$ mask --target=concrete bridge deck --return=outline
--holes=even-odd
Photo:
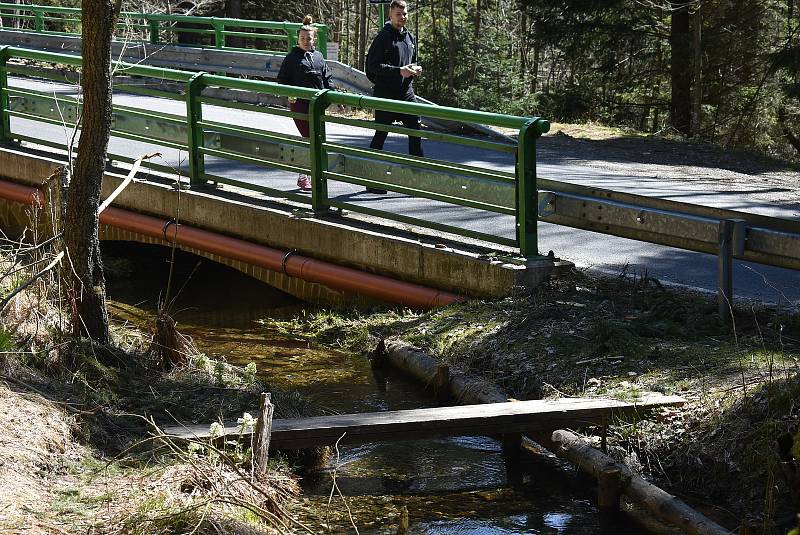
[[[468,296],[491,297],[506,295],[514,286],[523,285],[532,272],[523,265],[508,263],[486,255],[484,250],[431,237],[419,236],[393,228],[341,217],[335,213],[311,218],[307,210],[259,198],[249,191],[213,190],[205,191],[176,189],[172,180],[151,176],[133,181],[114,202],[115,207],[161,218],[165,223],[177,216],[183,224],[327,261],[331,263]],[[341,304],[345,302],[365,302],[364,296],[293,277],[288,274],[210,253],[200,248],[180,247],[185,250],[228,265],[301,299],[322,304]],[[47,178],[64,162],[27,150],[0,148],[0,178],[41,189]],[[28,207],[16,203],[0,200],[1,226],[6,231],[30,226]],[[170,241],[102,224],[101,239],[136,241],[168,246]],[[125,178],[121,172],[108,171],[104,177],[102,198],[107,197]],[[545,274],[552,264],[545,260],[541,267]]]

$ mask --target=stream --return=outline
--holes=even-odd
[[[325,469],[304,476],[299,519],[321,533],[355,533],[350,518],[360,533],[395,533],[404,507],[408,513],[410,534],[601,534],[597,511],[591,500],[591,485],[571,468],[554,459],[528,459],[526,455],[520,465],[507,468],[498,441],[485,437],[455,437],[451,438],[340,446]],[[244,365],[255,361],[260,376],[274,386],[298,391],[307,399],[327,412],[352,413],[431,407],[438,405],[432,392],[394,371],[374,372],[365,357],[317,347],[307,341],[290,338],[257,321],[266,317],[289,319],[313,308],[234,270],[181,252],[176,259],[171,294],[179,294],[172,309],[181,333],[191,336],[199,350],[213,358]],[[164,248],[131,243],[103,243],[111,313],[117,322],[125,318],[124,310],[136,310],[138,318],[154,318],[157,299],[165,292],[170,252]],[[333,479],[345,500],[336,491],[331,500]],[[644,533],[627,526],[623,533]]]

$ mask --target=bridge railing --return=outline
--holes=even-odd
[[[117,23],[117,38],[143,41],[154,45],[167,44],[189,44],[193,46],[232,50],[246,50],[252,52],[287,52],[295,46],[297,31],[300,27],[299,23],[247,20],[243,19],[126,12],[122,12]],[[81,35],[81,9],[75,8],[8,3],[0,3],[0,27],[56,35]],[[316,23],[317,33],[317,47],[327,59],[328,27]]]
[[[186,151],[190,184],[203,187],[211,183],[228,184],[307,204],[317,213],[337,208],[515,247],[523,257],[537,256],[536,138],[550,128],[544,119],[514,116],[388,100],[324,90],[320,91],[265,82],[116,62],[117,90],[181,101],[180,111],[156,112],[128,106],[114,105],[111,136]],[[24,75],[30,71],[25,66],[8,62],[13,58],[80,67],[81,58],[5,46],[0,52],[0,137],[62,147],[64,142],[29,136],[12,127],[10,120],[45,122],[72,129],[80,116],[81,103],[75,96],[7,85],[7,74]],[[438,158],[422,158],[364,148],[346,136],[328,134],[325,126],[331,123],[356,128],[410,134],[505,158],[506,172]],[[503,214],[513,219],[516,230],[513,238],[497,229],[484,230],[480,224],[440,223],[428,213],[410,213],[402,208],[360,202],[345,195],[329,195],[330,183],[347,184],[383,189],[416,198],[434,201],[435,207],[449,207],[469,211],[467,219],[476,221],[488,213]],[[365,112],[375,109],[514,129],[519,132],[519,143],[515,145],[462,135],[381,125],[364,118]],[[216,98],[213,91],[218,88],[309,100],[310,108],[307,114],[293,112],[276,105],[261,106]],[[266,128],[265,114],[310,121],[309,139]],[[312,183],[311,196],[292,189],[298,172],[310,175]],[[257,177],[283,171],[283,183],[293,186],[288,189],[265,184]],[[177,82],[185,88],[182,95],[147,84],[146,80]],[[233,161],[247,168],[248,179],[226,173]],[[232,119],[222,111],[246,112],[246,125]],[[341,105],[360,111],[355,118],[339,112]],[[110,153],[109,158],[120,161],[133,161],[132,157]],[[50,78],[63,83],[65,74],[53,70]],[[150,165],[158,170],[175,171],[164,166]]]
[[[732,297],[732,258],[800,270],[800,221],[696,205],[537,178],[535,148],[537,137],[549,128],[545,120],[398,102],[330,91],[318,91],[269,83],[145,66],[116,63],[117,90],[172,100],[176,108],[166,113],[114,105],[112,136],[187,152],[188,170],[176,169],[198,187],[210,183],[230,184],[310,206],[318,212],[338,208],[516,247],[524,258],[537,255],[537,220],[719,256],[720,313],[724,316]],[[0,140],[19,140],[62,148],[79,116],[81,102],[67,94],[8,86],[7,74],[28,75],[31,67],[7,62],[13,58],[80,67],[79,57],[0,46]],[[453,143],[471,152],[459,162],[374,151],[356,145],[359,138],[326,131],[327,124],[416,135],[442,143]],[[519,144],[509,145],[486,139],[374,124],[361,109],[426,115],[516,129],[519,133]],[[219,88],[274,97],[306,98],[310,102],[309,114],[296,113],[274,104],[260,106],[220,99],[214,90]],[[341,190],[342,183],[384,189],[427,201],[407,210],[393,204],[398,195],[383,197],[380,202],[360,202],[358,195],[329,194],[331,189]],[[44,132],[29,136],[19,131],[10,120],[58,124],[65,130],[61,140],[45,139]],[[286,123],[279,131],[266,128],[265,116],[310,120],[310,139],[285,133],[295,129]],[[493,213],[510,217],[517,229],[513,237],[492,226],[470,225]],[[448,225],[430,214],[431,208],[454,207],[461,210],[459,220]],[[295,173],[309,173],[314,184],[310,196],[293,189]],[[153,79],[183,86],[183,95],[152,86]],[[478,153],[498,155],[493,165],[477,165]],[[231,162],[246,166],[246,177],[230,175]],[[47,76],[63,85],[69,74],[54,69]],[[111,160],[133,162],[133,157],[111,152]],[[353,108],[360,113],[348,115],[338,112],[338,104]],[[153,169],[174,173],[172,166],[147,163]],[[283,176],[266,184],[259,177],[276,173]],[[237,121],[235,115],[244,112],[247,122]]]

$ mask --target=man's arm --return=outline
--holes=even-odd
[[[369,49],[367,57],[368,59],[366,67],[367,71],[380,78],[390,77],[400,69],[400,66],[391,65],[387,63],[383,63],[387,46],[386,40],[383,37],[383,31],[379,33],[372,42]]]

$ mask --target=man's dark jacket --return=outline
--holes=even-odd
[[[277,77],[277,81],[282,84],[319,89],[331,89],[331,74],[323,57],[318,51],[314,50],[307,52],[298,46],[295,46],[284,59]]]
[[[416,40],[411,32],[404,28],[400,32],[387,22],[374,39],[368,51],[366,69],[375,84],[374,97],[389,98],[404,100],[412,100],[414,95],[412,83],[413,77],[403,78],[400,72],[400,67],[418,62],[418,55]]]

